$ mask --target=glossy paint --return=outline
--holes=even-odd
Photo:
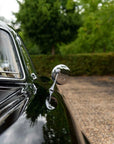
[[[24,46],[20,38],[13,29],[1,23],[0,24],[0,28],[5,29],[11,36],[15,44],[15,48],[18,52],[21,63],[23,75],[23,79],[19,80],[7,79],[0,79],[0,144],[21,144],[19,143],[28,144],[86,144],[90,143],[85,141],[83,135],[79,135],[81,132],[74,125],[72,117],[68,109],[63,100],[62,96],[57,92],[57,87],[52,96],[51,103],[56,108],[53,110],[49,110],[46,108],[45,101],[48,96],[49,98],[49,89],[52,84],[52,80],[46,77],[38,77],[38,79],[32,76],[36,74],[35,73],[34,69]]]
[[[72,136],[70,132],[67,116],[65,113],[65,109],[63,105],[59,94],[55,94],[59,99],[56,101],[58,104],[55,110],[51,111],[47,110],[45,106],[45,99],[48,94],[48,92],[44,87],[37,84],[38,88],[38,93],[34,96],[29,98],[25,95],[21,94],[21,93],[20,89],[17,89],[15,93],[11,94],[9,98],[7,96],[7,100],[3,102],[3,99],[0,105],[0,111],[1,109],[0,118],[0,135],[1,133],[0,139],[0,143],[4,144],[21,143],[41,144],[42,143],[48,144],[49,143],[59,143],[61,142],[70,144],[72,140]],[[2,91],[1,89],[0,92]]]

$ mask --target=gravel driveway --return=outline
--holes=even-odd
[[[60,93],[62,93],[67,101],[69,106],[73,113],[74,118],[79,124],[81,129],[86,135],[89,139],[92,144],[114,144],[114,77],[109,76],[105,76],[101,77],[92,76],[90,77],[70,77],[68,83],[59,87]]]

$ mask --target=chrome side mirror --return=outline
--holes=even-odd
[[[53,68],[51,76],[52,76],[52,80],[57,82],[55,83],[61,85],[62,85],[66,83],[68,79],[68,77],[70,70],[66,65],[61,64],[59,65],[58,65]]]
[[[54,81],[52,85],[49,90],[49,95],[46,100],[46,107],[51,110],[55,109],[55,107],[51,105],[51,98],[54,91],[55,84],[57,84],[61,85],[66,83],[68,79],[68,77],[70,70],[67,66],[63,64],[60,64],[58,65],[53,68],[51,76],[52,76],[52,80]]]

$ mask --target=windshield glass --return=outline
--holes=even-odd
[[[22,77],[19,65],[19,61],[17,57],[15,50],[14,52],[14,47],[13,42],[9,34],[5,31],[1,29],[0,30],[0,78],[14,78],[18,79],[22,78]]]

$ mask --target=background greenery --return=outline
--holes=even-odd
[[[70,0],[31,0],[24,0],[22,3],[18,1],[20,7],[19,12],[15,14],[17,21],[14,23],[19,24],[20,24],[20,26],[18,30],[22,36],[26,41],[27,46],[30,53],[32,53],[31,48],[34,52],[34,50],[38,53],[48,54],[53,53],[51,54],[59,53],[59,49],[58,45],[62,44],[60,43],[64,43],[66,44],[71,41],[75,39],[77,35],[77,31],[81,24],[81,20],[79,13],[75,11],[76,6],[77,8],[77,3]],[[32,43],[33,47],[30,47]]]
[[[114,52],[114,1],[112,0],[55,0],[24,0],[21,2],[18,0],[19,5],[19,9],[18,13],[15,13],[16,21],[12,22],[13,26],[18,26],[17,30],[20,34],[24,40],[28,49],[30,54],[60,54],[64,55],[68,54],[87,53]]]
[[[114,53],[110,53],[106,54],[104,53],[100,53],[102,54],[86,54],[68,55],[64,56],[56,55],[55,56],[49,55],[31,55],[32,60],[36,70],[38,74],[38,75],[42,75],[50,77],[52,68],[56,67],[55,66],[55,65],[62,64],[66,64],[70,69],[70,75],[72,76],[87,75],[85,76],[92,75],[114,75]]]
[[[114,1],[105,1],[103,2],[99,0],[92,1],[90,0],[86,0],[88,1],[83,0],[82,6],[83,6],[85,11],[84,12],[82,15],[83,22],[82,26],[78,29],[78,35],[76,39],[72,42],[70,44],[61,46],[60,49],[60,50],[62,54],[77,53],[85,53],[106,52],[114,52]]]
[[[12,22],[12,26],[17,28],[18,33],[20,34],[23,39],[28,50],[31,55],[34,64],[38,73],[38,74],[49,75],[52,68],[56,65],[61,63],[65,64],[69,66],[71,70],[71,75],[75,76],[76,75],[114,75],[114,1],[112,0],[51,0],[24,0],[21,2],[18,0],[19,6],[19,11],[14,14],[17,20]],[[2,20],[5,21],[3,17],[1,17]]]

